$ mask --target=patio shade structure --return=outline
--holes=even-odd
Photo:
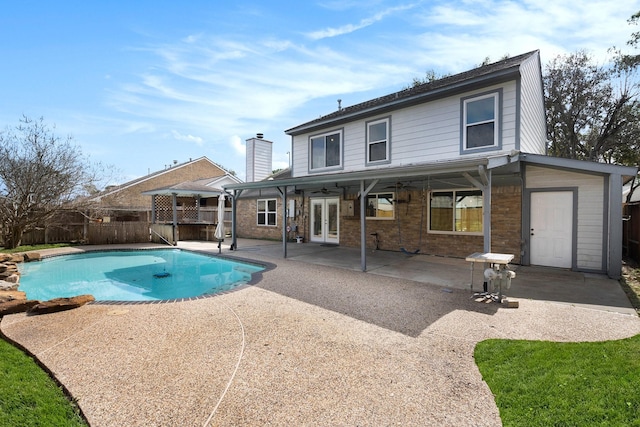
[[[224,213],[225,207],[225,198],[224,194],[220,194],[218,198],[217,224],[215,232],[215,237],[218,241],[218,245],[219,253],[221,253],[221,244],[224,240],[225,234]]]
[[[156,200],[157,196],[166,196],[171,197],[172,213],[173,241],[175,242],[177,239],[176,231],[178,227],[177,201],[178,197],[190,197],[196,199],[196,207],[198,220],[191,223],[206,223],[200,220],[200,205],[199,200],[203,198],[209,199],[210,198],[219,197],[224,194],[222,189],[211,187],[201,183],[202,180],[199,181],[185,182],[168,187],[151,190],[142,192],[143,195],[148,195],[152,197],[152,216],[151,221],[154,225],[157,221],[156,208]],[[212,221],[206,224],[213,224]],[[224,212],[224,203],[222,209]],[[224,230],[222,235],[224,236]]]

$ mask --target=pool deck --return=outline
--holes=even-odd
[[[470,265],[463,260],[377,251],[368,254],[368,273],[360,272],[359,250],[310,244],[288,244],[288,259],[282,259],[282,244],[241,239],[236,252],[223,245],[223,255],[273,264],[257,284],[214,297],[172,303],[111,305],[90,304],[74,310],[38,316],[6,315],[0,324],[1,332],[36,356],[74,396],[92,426],[240,426],[244,425],[369,426],[393,425],[500,426],[501,422],[492,394],[481,377],[472,357],[476,342],[490,338],[506,338],[563,341],[592,341],[624,338],[640,333],[640,321],[616,281],[604,277],[553,269],[519,267],[507,296],[518,300],[520,308],[510,309],[495,303],[479,303],[470,297]],[[216,245],[197,242],[180,242],[180,248],[217,253]],[[480,288],[482,272],[477,269],[474,281]]]

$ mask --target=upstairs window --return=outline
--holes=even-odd
[[[366,146],[366,164],[387,162],[390,160],[389,153],[390,144],[389,143],[389,129],[390,125],[388,117],[384,119],[373,121],[367,123],[366,134],[367,143]]]
[[[257,202],[257,225],[262,226],[277,226],[277,199],[258,199]]]
[[[481,190],[454,190],[452,191],[435,191],[431,192],[429,208],[429,232],[455,233],[478,234],[482,233],[483,229],[483,195]]]
[[[463,151],[465,151],[498,146],[498,93],[495,93],[463,100]]]
[[[375,193],[367,195],[366,216],[369,219],[394,219],[394,197],[393,193]]]
[[[342,145],[341,140],[341,132],[334,132],[326,134],[310,137],[311,169],[314,170],[328,168],[341,167],[341,149]]]

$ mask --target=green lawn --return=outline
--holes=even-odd
[[[560,343],[537,341],[503,340],[494,339],[481,342],[476,347],[474,356],[481,373],[495,397],[504,427],[519,426],[533,427],[538,426],[640,426],[640,335],[625,340],[589,343]]]
[[[50,426],[54,427],[65,426],[87,426],[76,407],[66,396],[53,380],[35,363],[33,359],[4,340],[0,338],[0,427],[31,426]]]
[[[0,248],[0,253],[15,253],[32,251],[46,249],[61,247],[66,247],[71,245],[69,244],[44,244],[40,245],[25,245],[12,249]]]

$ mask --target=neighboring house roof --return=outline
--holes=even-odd
[[[220,170],[226,172],[226,175],[233,176],[234,175],[229,174],[227,170],[220,165],[212,161],[205,156],[199,158],[190,160],[186,162],[174,165],[168,168],[154,172],[127,182],[105,191],[92,198],[92,201],[99,201],[103,198],[113,195],[135,185],[151,180],[160,176],[174,171],[200,161],[208,161],[214,166],[218,167]],[[215,178],[209,178],[213,180],[220,177]],[[241,182],[239,178],[237,182]]]
[[[140,194],[147,195],[174,195],[189,197],[216,197],[225,192],[220,188],[216,188],[202,183],[203,179],[198,181],[192,181],[180,183],[172,186],[143,192]]]
[[[219,177],[208,178],[184,182],[170,186],[142,192],[143,195],[173,195],[204,198],[209,197],[216,197],[224,193],[223,185],[242,183],[240,179],[231,174],[227,174]]]
[[[277,180],[282,179],[291,178],[292,174],[292,172],[291,168],[286,168],[274,173],[263,180]]]
[[[534,56],[539,57],[539,50],[533,51],[457,74],[405,89],[400,91],[351,106],[342,108],[332,113],[289,129],[284,132],[290,135],[296,135],[312,131],[327,126],[352,121],[357,118],[400,108],[451,95],[458,92],[467,91],[472,87],[479,84],[486,85],[499,82],[516,77],[520,74],[520,65],[527,60]]]

